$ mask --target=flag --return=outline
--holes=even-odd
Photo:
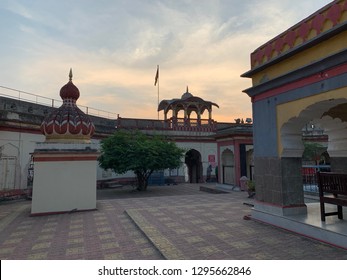
[[[157,67],[157,71],[156,72],[154,85],[155,87],[157,83],[159,78],[159,64]]]

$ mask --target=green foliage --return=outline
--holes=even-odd
[[[128,171],[132,171],[136,174],[138,181],[138,190],[146,190],[149,176],[151,175],[153,171],[167,169],[173,169],[179,167],[181,163],[181,158],[185,151],[177,146],[174,142],[168,141],[160,136],[149,136],[137,131],[120,131],[101,141],[101,155],[98,160],[101,167],[105,169],[111,169],[117,173],[122,174]]]
[[[304,142],[304,146],[303,159],[309,161],[319,161],[322,153],[327,150],[321,144],[313,142]]]
[[[255,192],[255,185],[254,181],[250,180],[247,182],[248,191],[253,192]]]

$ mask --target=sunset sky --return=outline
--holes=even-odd
[[[122,117],[157,119],[157,87],[153,86],[157,65],[160,65],[159,90],[159,99],[180,98],[188,86],[191,94],[216,103],[221,107],[213,110],[213,118],[218,121],[232,121],[236,118],[252,117],[250,98],[242,91],[251,86],[251,80],[239,76],[250,69],[250,53],[269,40],[330,2],[325,0],[145,0],[0,0],[0,32],[1,36],[0,53],[0,86],[12,88],[60,100],[59,89],[67,83],[70,67],[73,71],[73,82],[79,89],[81,94],[78,104],[112,112]],[[159,119],[163,119],[162,112]]]

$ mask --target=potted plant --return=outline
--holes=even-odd
[[[250,198],[254,197],[255,193],[255,185],[254,181],[250,180],[247,182],[247,186],[248,196],[249,194],[248,198]]]

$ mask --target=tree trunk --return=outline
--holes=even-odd
[[[137,177],[138,184],[137,189],[139,191],[146,191],[147,189],[149,176],[151,175],[153,171],[143,172],[137,171],[135,173]]]

